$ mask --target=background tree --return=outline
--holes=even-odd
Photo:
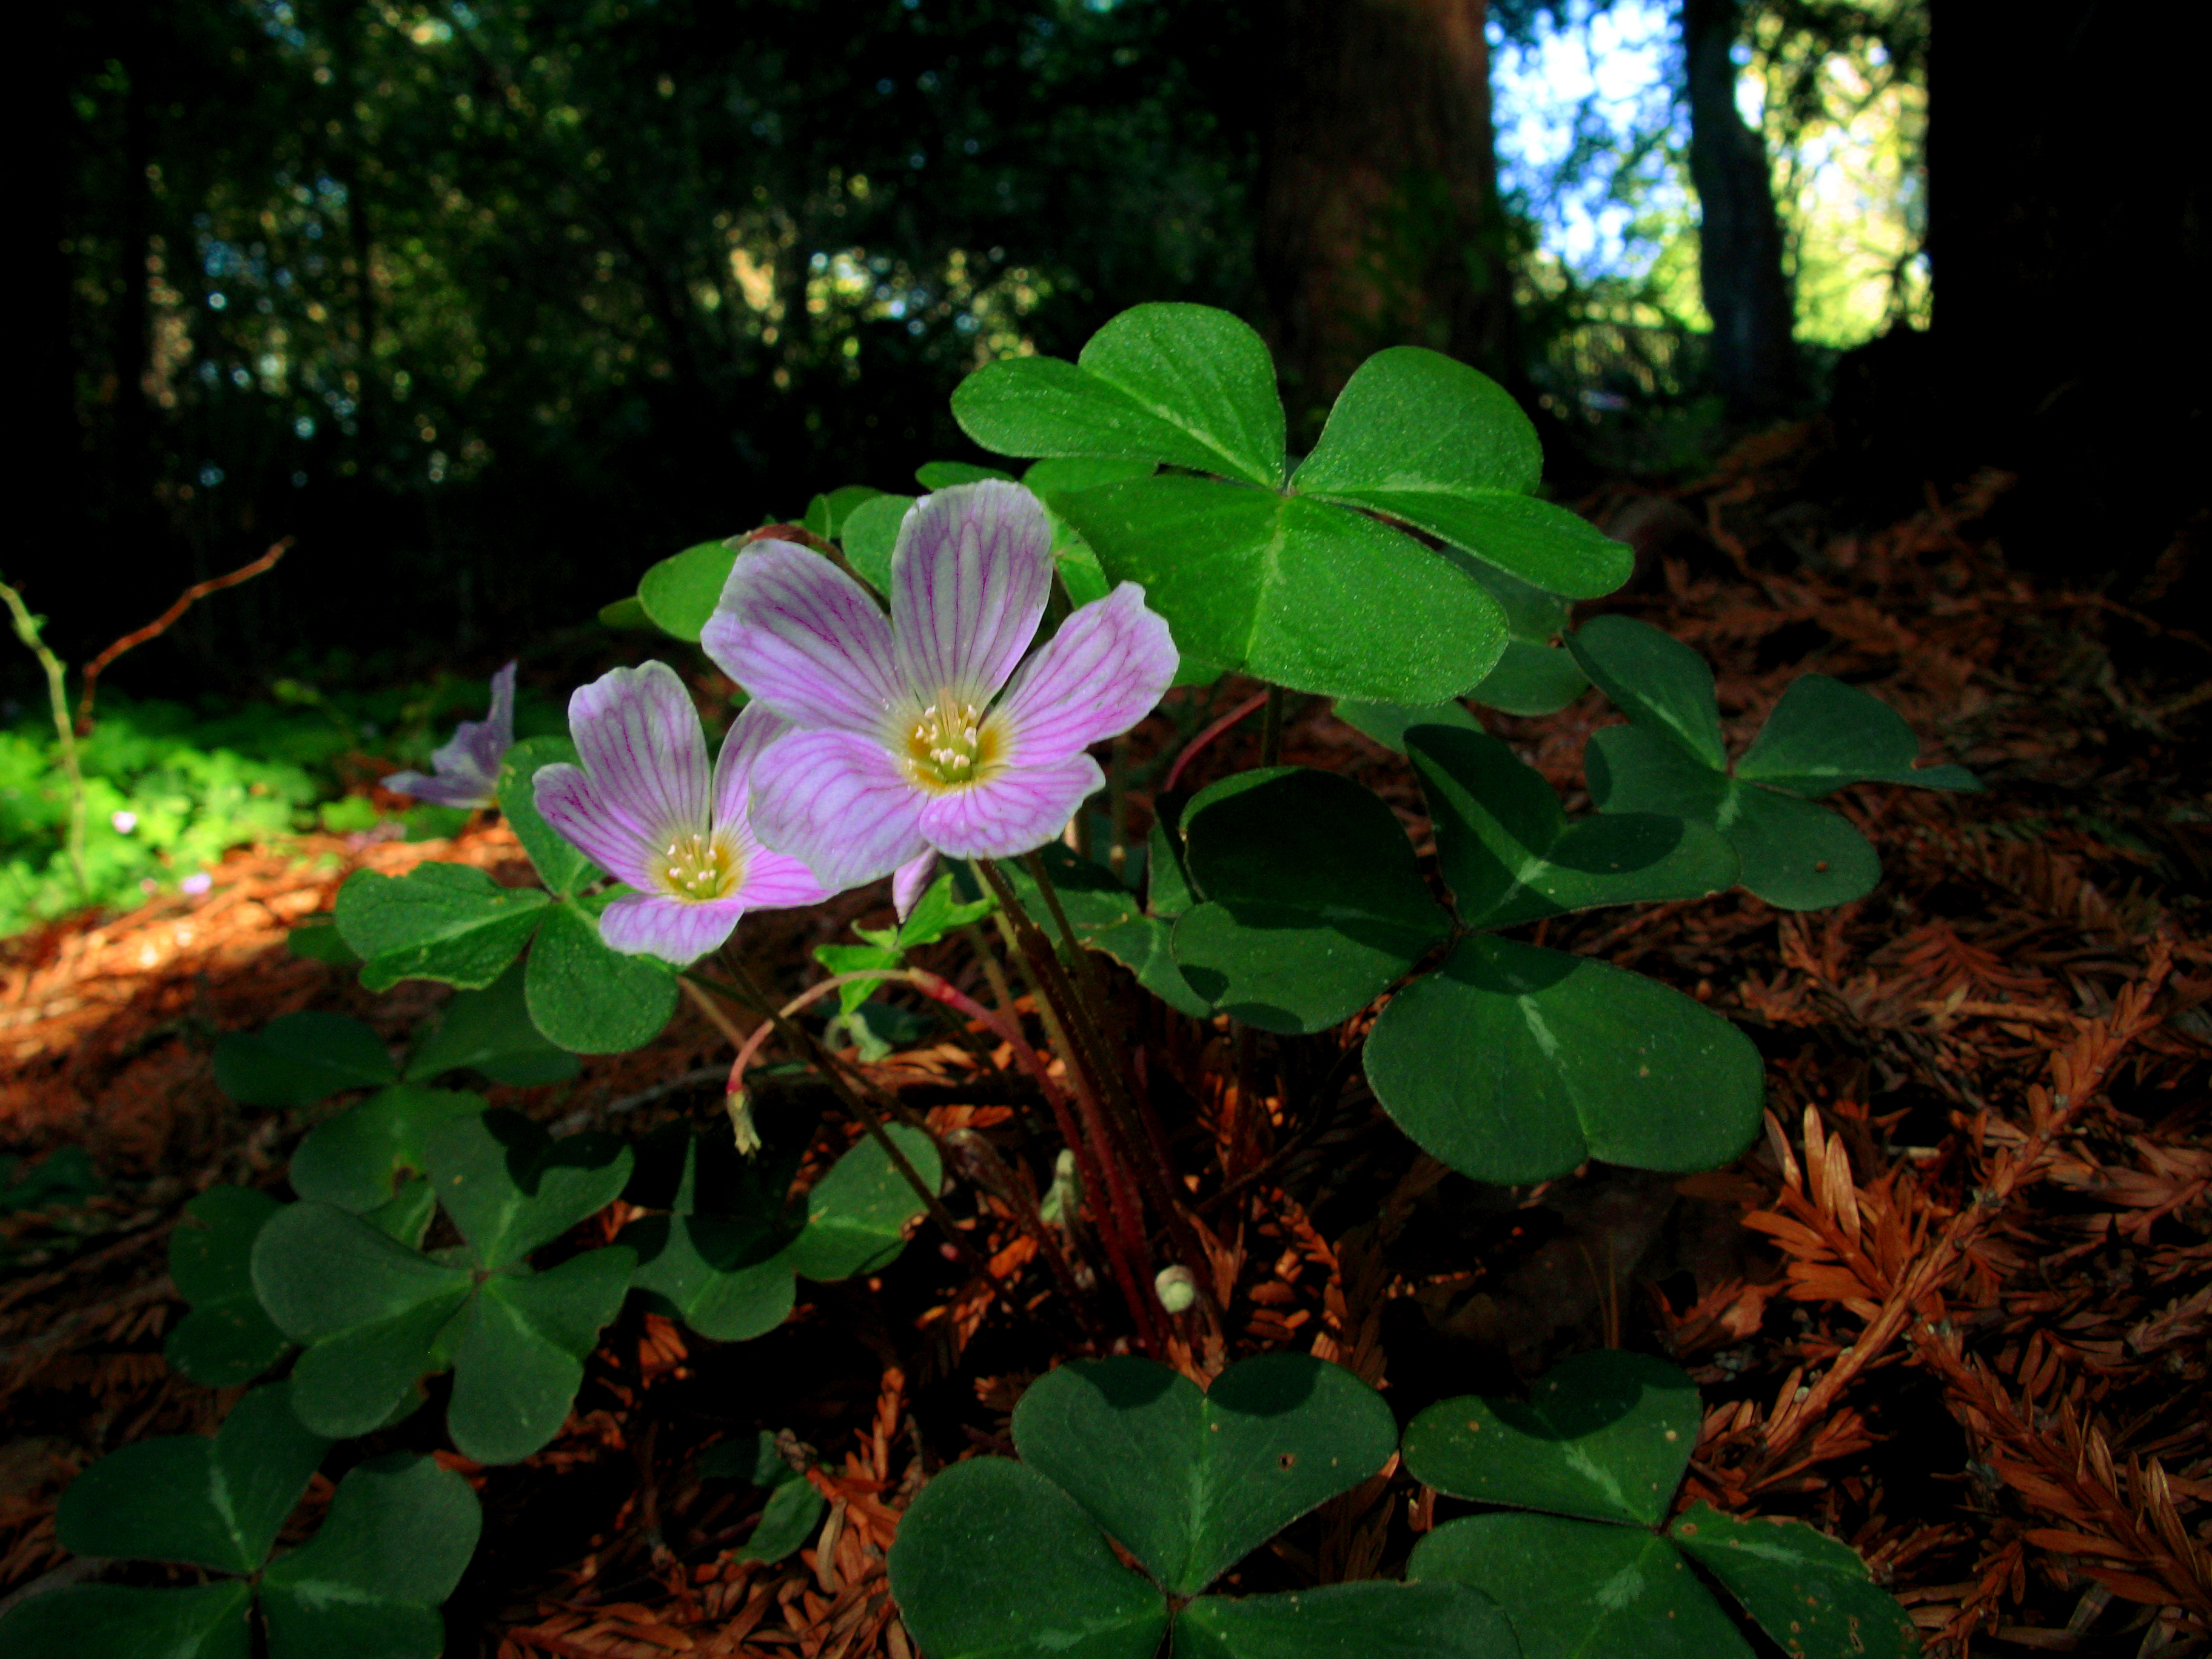
[[[1691,124],[1690,167],[1699,204],[1699,276],[1704,305],[1711,320],[1710,358],[1712,383],[1737,417],[1758,417],[1785,410],[1802,398],[1805,381],[1795,341],[1795,299],[1784,269],[1782,225],[1775,204],[1771,161],[1760,135],[1744,122],[1735,101],[1739,72],[1734,54],[1743,25],[1738,0],[1682,0],[1680,13],[1686,94]]]
[[[1382,345],[1415,343],[1451,354],[1510,381],[1520,380],[1508,221],[1498,198],[1485,0],[1291,0],[1278,10],[1256,257],[1287,395],[1308,416],[1320,414],[1358,362]]]

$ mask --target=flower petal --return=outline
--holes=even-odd
[[[635,823],[645,836],[661,846],[679,836],[708,832],[712,824],[711,778],[699,715],[678,676],[664,663],[650,661],[635,669],[617,668],[572,694],[568,708],[571,732],[592,787],[605,808]]]
[[[776,909],[804,907],[817,903],[832,896],[836,890],[824,887],[804,862],[787,854],[773,852],[750,837],[742,851],[744,875],[737,896],[748,909]]]
[[[599,917],[600,937],[611,950],[627,954],[652,956],[682,968],[715,951],[726,940],[750,904],[741,897],[695,903],[655,894],[636,893],[618,897]]]
[[[386,789],[437,805],[462,808],[486,807],[496,804],[494,791],[487,783],[475,777],[437,776],[414,771],[404,771],[386,775],[380,781]]]
[[[517,665],[512,661],[492,677],[490,706],[485,720],[459,722],[452,738],[433,752],[432,763],[439,787],[434,792],[387,782],[387,787],[448,805],[488,806],[495,805],[500,772],[507,752],[514,743],[513,714]],[[420,780],[421,774],[400,774],[394,775]]]
[[[648,888],[658,884],[650,872],[652,858],[665,843],[665,838],[609,799],[587,774],[576,766],[557,763],[540,768],[533,777],[533,798],[539,813],[554,830],[600,867],[629,884]]]
[[[988,480],[936,492],[909,510],[900,527],[891,563],[891,612],[898,664],[907,686],[925,704],[944,690],[980,708],[1005,684],[1034,636],[1051,588],[1051,532],[1036,498],[1017,484]]]
[[[901,924],[907,921],[918,901],[927,890],[939,868],[939,854],[931,848],[920,856],[899,866],[893,873],[893,897],[896,915]]]
[[[750,703],[741,711],[726,734],[717,759],[714,781],[714,822],[717,830],[738,831],[750,838],[745,828],[752,771],[760,754],[771,744],[793,730],[790,723],[758,703]]]
[[[931,799],[921,814],[921,830],[929,844],[943,854],[959,858],[1010,858],[1035,849],[1058,836],[1085,799],[1105,785],[1103,772],[1091,756],[1079,751],[1045,766],[1013,769],[983,783]]]
[[[905,698],[892,646],[890,624],[866,591],[822,556],[788,543],[764,539],[739,554],[701,640],[709,657],[759,702],[800,726],[877,734]]]
[[[832,891],[852,887],[889,873],[925,850],[919,827],[922,797],[919,788],[898,771],[890,753],[878,742],[839,731],[799,731],[783,737],[769,747],[754,766],[750,811],[750,832],[769,848],[799,860]]]
[[[1145,606],[1142,586],[1125,581],[1106,596],[1071,613],[1051,641],[1025,664],[990,718],[1005,730],[1009,763],[1022,769],[1060,760],[1101,739],[1126,732],[1153,709],[1172,681],[1180,660],[1165,620]]]

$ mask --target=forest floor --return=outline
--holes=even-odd
[[[1796,489],[1799,436],[1747,445],[1710,478],[1664,493],[1622,485],[1588,505],[1644,556],[1619,608],[1663,625],[1715,661],[1723,714],[1739,747],[1794,675],[1810,667],[1872,689],[1988,786],[1978,796],[1862,787],[1837,801],[1881,852],[1885,879],[1863,902],[1802,916],[1737,893],[1549,923],[1548,940],[1659,976],[1742,1024],[1768,1060],[1768,1133],[1729,1170],[1678,1179],[1593,1166],[1531,1190],[1478,1188],[1417,1153],[1357,1085],[1319,1121],[1237,1109],[1222,1029],[1149,1015],[1176,1140],[1218,1156],[1229,1182],[1211,1200],[1209,1282],[1225,1313],[1191,1363],[1289,1346],[1340,1361],[1384,1390],[1401,1418],[1446,1395],[1513,1387],[1568,1353],[1604,1343],[1668,1354],[1700,1383],[1708,1413],[1680,1502],[1807,1519],[1857,1547],[1940,1652],[2198,1652],[2212,1622],[2212,823],[2206,803],[2212,646],[2154,614],[2187,550],[2179,548],[2125,603],[2028,581],[2008,569],[1986,525],[2002,477],[1875,531],[1836,532]],[[986,1203],[963,1206],[999,1282],[970,1281],[929,1232],[877,1279],[806,1291],[786,1327],[750,1345],[713,1345],[634,1306],[608,1329],[564,1433],[524,1465],[482,1470],[447,1452],[484,1498],[485,1544],[448,1609],[449,1654],[491,1656],[913,1655],[888,1596],[883,1562],[901,1511],[927,1473],[978,1448],[1005,1449],[1008,1412],[1027,1380],[1063,1352],[1024,1240]],[[396,1038],[446,994],[420,983],[373,999],[345,972],[288,952],[287,929],[328,907],[345,875],[440,856],[527,879],[513,837],[486,825],[446,843],[325,838],[230,856],[207,895],[51,927],[0,945],[0,1144],[32,1162],[0,1226],[0,1593],[79,1571],[53,1541],[53,1501],[76,1470],[125,1441],[210,1428],[232,1401],[171,1373],[160,1344],[182,1309],[166,1273],[166,1243],[184,1202],[217,1181],[275,1187],[307,1115],[239,1109],[212,1082],[213,1038],[308,1006],[354,1012]],[[688,1007],[650,1048],[587,1063],[570,1083],[490,1093],[549,1123],[646,1127],[719,1115],[728,1042]],[[1453,1510],[1392,1465],[1238,1570],[1248,1588],[1394,1574],[1417,1534]],[[699,1469],[707,1448],[757,1430],[791,1431],[830,1508],[810,1545],[779,1563],[739,1559],[758,1500]],[[1020,1105],[975,1048],[949,1042],[894,1054],[872,1069],[941,1128],[1015,1135]],[[1288,726],[1285,758],[1340,769],[1410,802],[1403,764],[1315,705]],[[757,963],[794,990],[865,901],[745,923]],[[1582,744],[1608,714],[1595,695],[1547,720],[1486,719],[1579,805]],[[83,1152],[100,1188],[21,1203]]]

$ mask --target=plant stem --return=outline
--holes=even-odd
[[[1079,1006],[1045,936],[1021,905],[1002,872],[989,860],[977,860],[974,866],[999,902],[1000,923],[1012,937],[1017,963],[1035,993],[1038,1013],[1065,1063],[1086,1133],[1073,1144],[1081,1159],[1088,1142],[1091,1167],[1084,1172],[1087,1182],[1102,1171],[1105,1180],[1092,1189],[1110,1262],[1130,1280],[1124,1286],[1147,1350],[1158,1353],[1161,1339],[1156,1328],[1152,1293],[1145,1287],[1152,1275],[1141,1200],[1130,1182],[1127,1158],[1100,1102],[1097,1065],[1073,1033]]]
[[[76,738],[68,708],[64,667],[58,657],[43,642],[38,620],[33,617],[17,589],[0,580],[0,596],[11,611],[17,636],[39,660],[44,669],[63,767],[68,781],[70,808],[66,848],[82,902],[90,901],[91,891],[86,858],[86,791],[76,746]]]
[[[1285,692],[1279,685],[1271,685],[1267,693],[1261,738],[1258,765],[1262,768],[1273,767],[1279,763],[1283,732]]]
[[[970,1268],[991,1282],[988,1266],[965,1236],[934,1192],[887,1132],[882,1119],[834,1066],[817,1062],[817,1070],[878,1143],[897,1171],[920,1197],[934,1222]],[[775,1006],[740,965],[724,960],[738,974],[757,1012],[763,1013],[794,1054],[808,1052],[829,1058],[820,1044]],[[726,1033],[732,1030],[710,1006],[705,992],[691,981],[679,976],[679,982],[691,1000]],[[740,1049],[741,1058],[760,1036],[758,1029]]]
[[[1088,1042],[1108,1098],[1119,1118],[1123,1150],[1170,1234],[1178,1255],[1194,1256],[1196,1243],[1186,1227],[1171,1164],[1158,1155],[1153,1138],[1139,1118],[1137,1098],[1109,1040],[1109,1006],[1104,983],[1090,953],[1076,933],[1040,854],[1030,853],[1024,862],[1044,899],[1067,954],[1074,962],[1087,1005],[1079,999],[1076,1012],[1086,1028],[1079,1034]]]

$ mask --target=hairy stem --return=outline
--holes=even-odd
[[[76,746],[76,737],[68,709],[64,666],[57,655],[44,643],[39,625],[16,589],[0,580],[0,597],[11,611],[16,635],[40,662],[47,682],[49,699],[64,769],[68,781],[70,811],[66,848],[82,902],[92,896],[86,856],[86,791]]]

